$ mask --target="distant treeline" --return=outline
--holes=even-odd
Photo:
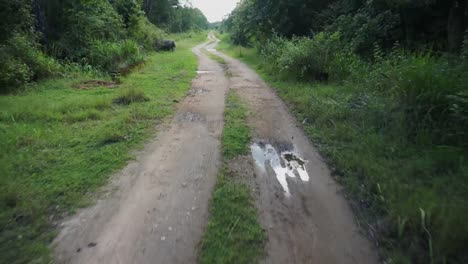
[[[224,23],[225,28],[231,32],[235,41],[244,45],[250,40],[264,40],[275,34],[286,37],[299,36],[313,36],[322,31],[334,32],[339,30],[342,38],[350,43],[357,52],[367,53],[377,44],[383,47],[390,48],[397,42],[406,47],[414,49],[427,48],[446,51],[456,52],[461,50],[464,35],[468,25],[468,5],[466,0],[375,0],[371,1],[363,0],[244,0]]]
[[[206,29],[209,25],[207,20],[199,9],[183,5],[177,0],[61,0],[0,0],[0,76],[0,91],[10,91],[28,82],[63,73],[78,67],[93,68],[110,72],[115,72],[123,68],[139,62],[143,59],[142,51],[155,49],[165,32],[182,32],[192,30]]]

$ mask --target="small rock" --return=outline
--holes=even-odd
[[[98,244],[94,242],[89,243],[87,246],[90,247],[94,247]]]
[[[172,227],[168,227],[168,230],[171,231],[172,231]]]
[[[75,251],[79,253],[80,251],[81,253],[81,248],[79,248]]]
[[[161,238],[161,241],[165,241],[166,239],[165,235],[164,237],[163,235]]]
[[[22,235],[18,235],[18,239],[22,239],[24,237]]]
[[[187,183],[186,182],[182,182],[181,185],[183,188],[187,187]]]

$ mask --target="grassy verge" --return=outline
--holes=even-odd
[[[90,76],[82,75],[75,79],[53,79],[40,82],[33,90],[17,95],[0,95],[0,263],[49,263],[50,255],[48,244],[54,236],[53,223],[77,208],[90,203],[89,194],[105,183],[112,173],[123,167],[132,156],[130,151],[142,146],[145,139],[154,134],[154,126],[174,111],[174,101],[181,99],[189,88],[197,67],[196,58],[189,49],[205,37],[194,37],[179,41],[176,53],[150,53],[145,64],[126,77],[122,77],[122,85],[115,87],[105,87],[105,83],[94,82],[99,86],[83,86],[83,81],[89,80]]]
[[[379,242],[382,247],[384,257],[393,263],[465,263],[467,259],[466,251],[463,250],[468,232],[467,218],[468,173],[467,152],[462,147],[438,145],[423,137],[419,137],[415,140],[409,140],[399,121],[401,117],[389,110],[394,103],[391,99],[380,94],[365,91],[357,84],[322,84],[307,82],[281,81],[265,70],[261,64],[261,58],[255,50],[236,47],[229,44],[224,37],[218,49],[249,64],[275,89],[280,97],[286,101],[305,131],[328,160],[335,173],[353,197],[355,207],[365,227]]]
[[[252,263],[256,261],[262,253],[265,238],[265,234],[257,219],[257,213],[253,203],[249,187],[245,184],[236,179],[235,175],[227,169],[223,169],[219,174],[210,207],[211,217],[206,230],[202,241],[202,245],[199,257],[200,263]],[[225,164],[231,159],[248,153],[248,145],[250,141],[250,129],[246,125],[247,111],[240,101],[239,97],[235,93],[231,91],[228,96],[225,114],[225,125],[222,138],[222,147]]]

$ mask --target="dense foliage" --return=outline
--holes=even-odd
[[[183,32],[195,29],[208,29],[209,24],[206,18],[200,10],[189,5],[181,5],[180,0],[144,0],[144,9],[150,21],[162,28],[172,32]]]
[[[468,256],[463,249],[468,241],[468,215],[466,211],[468,192],[467,144],[468,118],[468,33],[468,6],[466,1],[423,0],[419,1],[365,0],[243,0],[221,26],[221,30],[228,32],[233,43],[256,48],[261,59],[261,68],[278,80],[290,82],[286,93],[291,95],[305,91],[290,91],[297,83],[326,82],[334,86],[326,89],[329,94],[325,97],[318,92],[310,92],[313,96],[302,96],[297,106],[316,128],[334,127],[335,138],[324,136],[322,144],[339,149],[344,153],[353,152],[363,160],[342,160],[340,155],[324,151],[338,169],[342,179],[361,201],[365,201],[365,210],[375,213],[369,221],[380,244],[386,247],[385,257],[393,263],[466,263]],[[338,108],[335,116],[320,108],[336,97],[341,99],[339,103],[328,106],[328,112]],[[363,141],[347,144],[345,138]],[[327,114],[335,119],[321,121]]]
[[[0,14],[3,18],[0,22],[0,92],[11,91],[26,83],[50,76],[62,74],[66,72],[64,65],[71,62],[76,63],[87,68],[91,67],[108,72],[118,72],[142,61],[144,51],[155,49],[164,35],[163,29],[170,32],[181,32],[196,29],[204,29],[208,27],[208,22],[202,13],[197,9],[181,5],[178,1],[168,0],[149,1],[133,0],[113,0],[107,1],[91,0],[0,0]]]

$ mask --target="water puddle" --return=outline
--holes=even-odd
[[[202,88],[200,89],[192,89],[188,91],[188,95],[190,96],[194,96],[199,95],[210,91],[207,89]]]
[[[179,114],[177,119],[178,119],[179,122],[200,122],[205,121],[205,118],[201,115],[197,113],[191,112],[186,112],[182,114]]]
[[[207,74],[212,73],[212,71],[200,70],[196,71],[197,74]]]
[[[290,196],[290,193],[287,180],[288,177],[294,178],[298,177],[301,181],[305,182],[309,181],[309,176],[306,170],[305,165],[306,161],[298,157],[294,152],[294,150],[289,150],[279,151],[270,144],[262,143],[255,143],[251,145],[251,152],[257,166],[266,172],[267,166],[273,169],[277,179],[284,191],[286,196]]]
[[[207,51],[211,52],[215,52],[218,51],[214,48],[208,48]]]

